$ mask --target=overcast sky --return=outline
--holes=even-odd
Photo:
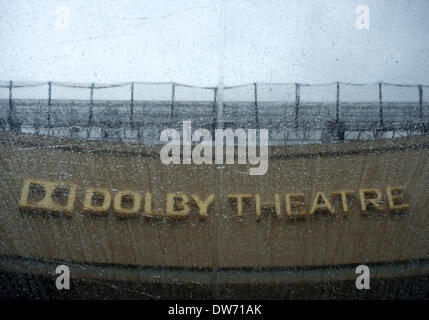
[[[421,0],[309,0],[257,1],[230,0],[226,1],[212,0],[101,1],[83,0],[58,1],[0,0],[0,80],[50,80],[84,82],[161,81],[173,81],[199,85],[217,85],[219,77],[220,5],[224,6],[226,25],[225,30],[224,73],[225,85],[253,82],[304,82],[315,83],[337,81],[370,82],[380,81],[418,83],[429,83],[429,1]],[[364,4],[370,8],[370,30],[356,29],[356,6]]]

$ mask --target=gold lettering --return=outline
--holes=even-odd
[[[190,209],[188,204],[189,200],[188,196],[184,194],[176,193],[168,193],[167,196],[167,216],[173,218],[185,218],[189,217]],[[176,203],[176,199],[180,199],[181,200],[179,204]],[[179,206],[183,208],[178,208]]]
[[[405,201],[402,191],[403,188],[399,186],[395,187],[388,187],[386,188],[388,200],[389,207],[392,212],[399,212],[404,211],[409,208],[409,204],[404,203]]]
[[[361,206],[362,214],[366,216],[368,206],[371,205],[376,209],[379,211],[383,211],[383,206],[381,205],[382,199],[382,194],[379,189],[375,188],[371,188],[373,189],[361,189],[359,190]],[[367,196],[371,196],[371,195],[376,197],[367,198],[369,197]]]
[[[24,183],[18,207],[22,210],[47,212],[54,214],[61,214],[70,215],[74,207],[77,185],[59,182],[57,183],[47,181],[27,179]],[[35,193],[39,193],[39,197],[32,199],[31,198]]]
[[[83,210],[88,213],[93,214],[103,215],[107,215],[107,212],[110,207],[111,203],[111,195],[109,191],[105,189],[99,189],[91,188],[86,190],[85,194]],[[95,203],[94,205],[94,200],[99,202],[101,198],[102,203]]]
[[[348,213],[348,208],[347,197],[348,195],[352,195],[355,192],[351,190],[342,190],[333,192],[332,193],[333,196],[338,195],[340,195],[342,204],[342,209],[344,213]]]
[[[210,194],[205,201],[201,200],[201,198],[196,194],[191,194],[192,198],[197,205],[199,209],[199,216],[203,218],[209,217],[208,216],[208,209],[213,200],[214,200],[215,196],[214,194]]]
[[[285,195],[286,203],[286,210],[288,217],[302,218],[306,218],[306,213],[304,207],[304,194],[302,193],[288,193]],[[299,201],[295,201],[299,199],[301,200]]]
[[[242,205],[243,200],[250,198],[251,198],[251,194],[229,194],[228,196],[229,200],[231,200],[236,199],[237,203],[237,216],[242,217],[243,206]]]
[[[132,218],[137,217],[140,209],[141,203],[141,196],[137,192],[131,191],[119,191],[115,194],[114,201],[114,211],[118,216],[126,218]],[[124,207],[123,204],[128,203],[132,202],[132,206]]]
[[[362,216],[371,211],[378,211],[403,212],[410,208],[407,197],[404,193],[404,188],[400,186],[386,187],[387,199],[383,199],[384,195],[379,188],[363,188],[356,191],[346,189],[331,192],[329,200],[326,192],[316,192],[310,208],[304,193],[285,193],[286,214],[287,218],[305,218],[318,212],[326,212],[333,216],[341,210],[347,215],[350,210],[350,198],[359,198]],[[77,185],[72,183],[43,181],[45,180],[25,179],[18,205],[19,210],[33,212],[43,212],[70,215],[74,209],[77,189]],[[85,190],[83,202],[83,212],[88,214],[106,216],[112,208],[114,213],[122,217],[138,217],[142,206],[142,194],[136,191],[118,191],[113,195],[111,190],[91,187]],[[209,211],[216,197],[216,194],[209,194],[205,197],[201,197],[196,193],[188,195],[181,193],[168,193],[166,200],[166,211],[159,206],[158,202],[154,205],[152,192],[145,192],[144,197],[144,209],[143,216],[157,218],[163,217],[178,218],[188,218],[192,209],[197,210],[200,218],[209,218]],[[228,194],[228,201],[236,201],[237,217],[243,217],[245,204],[252,201],[254,196],[256,216],[259,220],[264,213],[275,214],[276,218],[281,218],[283,214],[281,197],[279,193],[273,193],[274,197],[268,193],[238,194]],[[264,202],[261,198],[266,197],[271,200]],[[331,203],[335,200],[334,207]]]
[[[312,215],[316,212],[324,212],[328,211],[331,215],[335,215],[335,211],[332,207],[329,201],[326,196],[323,192],[318,192],[315,197],[311,208],[310,213]],[[321,204],[319,200],[323,200]]]
[[[281,203],[279,194],[275,193],[275,199],[274,203],[270,202],[266,202],[262,203],[261,202],[260,194],[255,194],[255,196],[256,216],[259,218],[261,215],[261,208],[263,209],[267,209],[271,211],[275,212],[277,217],[281,217]]]

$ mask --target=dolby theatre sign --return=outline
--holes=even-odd
[[[405,198],[404,188],[398,186],[388,186],[384,190],[377,188],[369,188],[354,190],[334,190],[328,194],[324,192],[317,192],[308,205],[305,193],[296,192],[292,193],[280,192],[271,195],[271,201],[263,200],[260,194],[239,193],[229,194],[225,200],[235,204],[235,216],[243,217],[243,206],[253,207],[254,215],[259,218],[264,211],[268,211],[278,217],[303,218],[320,213],[326,213],[332,216],[349,213],[349,202],[354,200],[358,202],[361,214],[365,215],[371,210],[375,211],[397,213],[406,212],[409,206]],[[195,214],[202,218],[208,218],[213,202],[216,197],[215,193],[203,195],[196,193],[187,194],[179,192],[156,195],[150,192],[143,192],[128,190],[111,191],[105,188],[87,188],[84,192],[82,210],[84,214],[106,216],[112,211],[116,215],[123,218],[136,218],[140,216],[156,218],[188,218],[191,214]],[[39,212],[57,214],[72,215],[76,207],[76,193],[78,185],[71,183],[27,179],[24,183],[18,206],[22,211]],[[153,201],[153,196],[162,197],[165,202],[165,207],[154,208]],[[307,211],[305,207],[311,208]]]

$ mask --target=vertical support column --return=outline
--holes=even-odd
[[[340,84],[341,83],[337,82],[336,93],[336,122],[338,125],[339,121],[339,114],[340,98]]]
[[[9,107],[8,122],[10,127],[12,128],[13,126],[14,111],[12,98],[13,81],[9,81]]]
[[[257,87],[257,83],[254,83],[254,99],[255,111],[255,115],[256,129],[259,130],[259,123],[258,106],[258,96]]]
[[[48,133],[50,133],[50,129],[52,128],[51,119],[51,107],[52,101],[51,103],[52,86],[52,82],[48,82],[48,113],[47,117],[48,125]]]
[[[382,91],[382,84],[380,81],[379,86],[379,125],[382,130],[384,129],[383,112],[383,108]]]
[[[215,131],[217,123],[217,93],[218,87],[214,88],[214,95],[213,112],[213,130],[212,137],[214,142],[215,138]]]
[[[425,132],[425,125],[423,115],[423,87],[422,85],[418,85],[419,97],[419,117],[421,125],[422,131],[423,132]]]
[[[130,108],[130,126],[132,130],[134,127],[134,119],[133,115],[134,111],[134,83],[132,83],[131,86],[130,91],[131,89]]]
[[[176,85],[173,81],[172,85],[172,89],[171,104],[171,114],[170,119],[172,123],[173,120],[175,105],[175,93]]]
[[[216,117],[216,129],[223,129],[224,125],[224,91],[225,89],[222,81],[220,81],[217,88],[216,89]]]
[[[336,129],[335,127],[336,134],[338,141],[344,141],[345,137],[345,125],[344,123],[340,123],[340,118],[339,114],[340,108],[340,82],[337,82],[336,91]]]
[[[89,139],[90,135],[90,132],[93,125],[93,96],[95,84],[93,82],[91,86],[90,97],[90,107],[89,114],[88,129],[87,136]]]
[[[9,108],[8,117],[7,122],[8,120],[9,127],[11,131],[15,131],[19,130],[19,126],[16,115],[15,109],[13,103],[13,97],[12,93],[13,89],[13,81],[9,81]]]
[[[12,94],[13,85],[13,81],[9,81],[9,111],[12,112],[13,110]]]
[[[298,83],[295,84],[296,102],[295,119],[295,129],[297,130],[299,126],[298,121],[299,117],[300,99],[300,84]]]

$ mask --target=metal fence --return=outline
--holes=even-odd
[[[156,143],[159,139],[159,131],[167,127],[180,127],[182,120],[192,120],[195,126],[214,130],[219,122],[229,128],[270,128],[270,144],[285,144],[310,141],[330,142],[337,140],[355,140],[403,135],[426,134],[429,128],[429,113],[424,94],[429,86],[420,84],[396,84],[383,82],[366,84],[338,82],[322,84],[288,83],[255,83],[224,87],[221,119],[218,119],[218,89],[214,87],[201,87],[172,82],[135,82],[110,84],[49,82],[24,82],[2,81],[0,85],[1,110],[0,117],[0,129],[6,130],[96,139],[107,139]]]

